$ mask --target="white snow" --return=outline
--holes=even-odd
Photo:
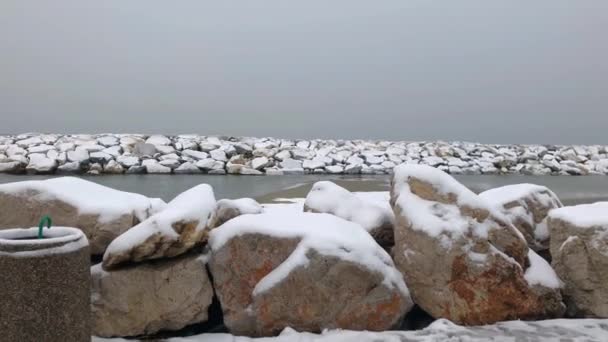
[[[394,168],[394,193],[397,198],[403,190],[409,191],[408,179],[412,178],[416,178],[432,184],[439,193],[446,195],[452,193],[456,196],[458,204],[463,205],[467,205],[476,208],[488,208],[478,196],[455,179],[446,173],[436,168],[427,165],[415,164],[402,164]]]
[[[287,276],[298,266],[305,266],[308,261],[306,254],[309,250],[315,250],[322,254],[361,264],[374,271],[380,272],[384,277],[384,284],[392,288],[396,287],[406,295],[410,296],[401,274],[396,269],[391,258],[360,225],[350,222],[329,214],[284,212],[265,213],[257,215],[243,215],[229,221],[219,228],[211,231],[209,241],[209,245],[213,251],[217,251],[233,237],[248,234],[262,234],[282,238],[301,238],[298,246],[286,260],[257,284],[253,294],[262,293],[271,288]]]
[[[16,257],[42,257],[55,254],[62,254],[76,251],[88,245],[88,240],[85,235],[80,229],[68,227],[53,226],[49,229],[45,227],[43,231],[43,235],[44,239],[37,239],[39,227],[35,227],[23,229],[14,229],[0,230],[0,245],[9,246],[16,246],[37,245],[41,247],[49,245],[52,247],[26,251],[12,252],[4,252],[0,250],[0,255]]]
[[[15,194],[23,193],[29,190],[34,190],[40,192],[35,198],[41,201],[60,200],[78,208],[80,214],[98,214],[100,223],[106,223],[118,218],[126,213],[133,213],[141,222],[151,215],[163,209],[166,204],[161,199],[152,199],[138,194],[120,191],[75,177],[59,177],[46,180],[36,181],[28,181],[9,183],[0,185],[0,192]]]
[[[584,204],[554,209],[549,212],[549,219],[558,219],[572,224],[580,228],[587,228],[601,226],[608,228],[608,202],[598,202],[591,204]]]
[[[534,228],[534,235],[536,240],[545,241],[549,239],[549,234],[546,219],[537,224],[534,221],[533,214],[525,200],[529,199],[539,203],[543,206],[550,208],[558,208],[563,206],[560,200],[551,190],[544,186],[526,183],[505,186],[487,190],[479,194],[479,197],[503,212],[512,222],[518,219],[525,219],[529,225]],[[504,209],[504,205],[517,201],[519,205],[508,209]]]
[[[141,244],[153,235],[159,234],[168,239],[178,239],[179,235],[171,226],[177,222],[199,221],[195,230],[198,232],[206,228],[208,220],[215,209],[216,203],[212,187],[206,184],[201,184],[182,193],[176,197],[166,205],[165,209],[150,217],[124,233],[111,242],[106,251],[104,257],[111,254],[119,254]]]
[[[412,229],[426,232],[430,236],[437,237],[445,233],[451,237],[461,236],[470,231],[479,237],[486,238],[492,223],[489,219],[479,222],[473,218],[461,214],[459,206],[467,206],[473,208],[486,209],[492,216],[505,222],[509,222],[502,212],[484,201],[477,195],[446,173],[438,169],[426,165],[410,164],[403,164],[395,168],[393,191],[396,196],[395,205],[399,207],[404,217],[408,219]],[[412,193],[408,182],[409,178],[415,178],[430,184],[439,193],[444,195],[453,194],[456,204],[441,203],[424,199]],[[513,231],[524,239],[520,232],[513,227]]]
[[[389,198],[383,198],[384,201],[377,199],[377,193],[370,195],[355,195],[344,188],[334,183],[327,181],[322,181],[314,184],[305,201],[306,206],[318,212],[325,213],[329,213],[358,224],[368,231],[378,227],[388,222],[394,224],[394,215],[389,203]]]
[[[480,197],[485,200],[497,205],[503,205],[515,201],[519,201],[525,198],[533,198],[546,206],[550,206],[553,202],[553,206],[561,207],[562,205],[558,198],[551,190],[544,186],[526,183],[516,184],[490,189],[479,194]]]
[[[555,272],[546,260],[541,257],[531,249],[529,249],[528,258],[530,262],[530,266],[526,269],[524,277],[530,286],[539,285],[547,287],[556,289],[561,287],[561,283],[559,278]]]
[[[186,337],[169,338],[166,342],[355,342],[401,342],[405,341],[416,342],[484,342],[488,341],[505,342],[528,341],[559,342],[565,341],[574,342],[604,342],[608,340],[608,319],[561,319],[538,321],[515,321],[501,322],[491,325],[466,327],[457,325],[445,319],[439,319],[423,330],[405,331],[388,331],[380,332],[341,330],[337,329],[324,331],[319,334],[303,332],[298,332],[291,328],[285,328],[278,337],[252,338],[222,333],[209,333]],[[121,342],[127,340],[119,339],[108,339],[93,337],[92,342]]]
[[[242,215],[247,214],[261,214],[264,210],[263,208],[258,202],[251,198],[242,198],[238,199],[222,199],[217,202],[217,208],[226,207],[236,208]]]

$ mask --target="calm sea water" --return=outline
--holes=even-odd
[[[389,176],[341,176],[319,175],[261,176],[179,175],[105,175],[103,176],[81,176],[85,179],[120,190],[139,193],[151,197],[160,197],[168,202],[178,194],[200,183],[207,183],[213,187],[217,198],[257,197],[292,187],[321,180],[335,180],[339,179],[369,181],[375,184],[371,190],[388,189]],[[473,176],[457,176],[456,178],[474,191],[478,192],[495,187],[509,184],[526,183],[533,183],[547,186],[551,189],[567,204],[608,200],[608,177],[600,176],[577,177],[571,176],[535,176],[513,175],[498,176],[477,175]],[[0,184],[10,182],[50,178],[55,176],[0,175]]]

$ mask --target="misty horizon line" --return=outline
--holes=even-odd
[[[511,145],[532,146],[536,145],[541,146],[608,146],[608,144],[594,143],[561,143],[539,142],[492,142],[461,139],[401,139],[387,138],[365,137],[342,137],[338,138],[330,137],[295,137],[289,136],[233,134],[183,132],[171,133],[155,131],[129,132],[107,132],[103,131],[95,132],[51,132],[29,131],[30,132],[6,133],[0,133],[0,137],[16,137],[22,135],[59,135],[68,136],[87,135],[102,136],[106,135],[145,136],[161,135],[169,137],[173,137],[193,135],[199,137],[215,137],[223,140],[227,140],[231,138],[240,139],[246,138],[255,139],[297,140],[316,141],[364,141],[377,142],[381,141],[392,142],[415,143],[430,143],[443,142],[448,144],[459,143],[465,143],[489,145]]]

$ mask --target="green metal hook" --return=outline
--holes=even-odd
[[[38,239],[42,239],[43,237],[43,228],[46,222],[46,224],[48,229],[50,229],[52,225],[52,221],[50,217],[51,216],[46,215],[42,217],[39,223],[38,238]]]

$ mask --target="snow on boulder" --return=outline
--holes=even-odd
[[[29,161],[28,165],[26,167],[26,171],[31,173],[42,174],[48,174],[54,172],[57,167],[57,162],[53,159],[47,158],[45,154],[39,153],[33,153],[28,155]]]
[[[259,336],[274,336],[288,326],[300,331],[316,332],[333,328],[380,331],[396,326],[413,305],[402,276],[395,267],[390,257],[373,239],[367,232],[358,225],[329,214],[285,212],[275,212],[256,215],[245,215],[232,219],[210,233],[211,258],[209,264],[215,288],[223,310],[225,324],[231,332],[238,335]]]
[[[234,200],[224,199],[218,201],[214,212],[209,221],[209,230],[220,226],[226,222],[238,216],[249,214],[259,214],[264,211],[263,207],[256,201],[250,198],[243,198]]]
[[[548,223],[551,239],[551,246],[552,264],[557,273],[564,283],[564,295],[569,315],[608,318],[608,202],[600,202],[592,204],[587,204],[551,210],[549,214]]]
[[[165,209],[147,219],[118,237],[109,245],[103,258],[103,268],[108,269],[114,268],[120,264],[141,262],[146,260],[177,256],[204,242],[207,235],[206,229],[208,221],[216,206],[216,202],[212,187],[206,184],[201,184],[182,193],[169,202]]]
[[[108,244],[116,237],[162,209],[166,205],[161,199],[153,199],[137,194],[119,191],[78,178],[72,177],[61,177],[40,181],[27,181],[4,184],[0,185],[0,229],[37,226],[42,216],[49,215],[52,219],[54,225],[73,227],[81,229],[87,235],[93,255],[103,254]]]
[[[165,136],[161,135],[152,135],[147,139],[145,143],[148,144],[162,146],[167,145],[171,145],[171,140]]]
[[[178,330],[188,325],[206,321],[208,317],[208,309],[213,299],[213,289],[205,267],[204,259],[196,254],[154,263],[148,263],[129,268],[108,272],[103,269],[100,264],[91,267],[91,306],[92,334],[104,337],[150,335],[162,330]]]
[[[391,247],[394,243],[394,235],[393,231],[394,215],[389,204],[389,199],[385,197],[385,203],[379,203],[368,198],[363,198],[332,182],[326,181],[321,181],[314,184],[311,190],[308,194],[304,206],[304,211],[308,212],[325,213],[331,214],[352,222],[357,223],[370,233],[379,244],[384,247]]]
[[[544,186],[532,184],[515,184],[492,189],[482,192],[479,196],[484,200],[502,210],[504,215],[509,218],[512,224],[522,233],[526,240],[529,247],[540,253],[547,254],[549,247],[549,236],[546,219],[550,210],[563,206],[560,200],[551,190]]]
[[[531,258],[529,249],[522,235],[499,211],[444,172],[429,166],[404,164],[396,168],[392,181],[391,197],[396,218],[394,255],[396,264],[407,280],[415,302],[435,318],[446,318],[465,325],[487,324],[510,319],[534,319],[560,316],[564,309],[559,290],[551,279],[536,279],[532,276],[526,277],[527,268],[534,262],[534,270],[546,270],[547,264],[538,264],[540,257]]]

